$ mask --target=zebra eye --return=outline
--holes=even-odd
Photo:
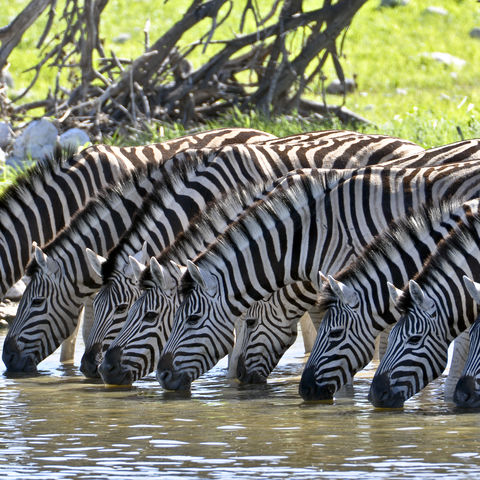
[[[341,338],[343,334],[343,329],[339,328],[335,329],[333,329],[331,330],[329,335],[330,339],[335,340]]]
[[[413,345],[415,345],[421,342],[422,338],[422,336],[420,335],[413,335],[407,339],[407,343]]]
[[[123,313],[127,310],[128,306],[127,304],[121,304],[117,306],[115,310],[116,313]]]
[[[31,304],[34,307],[42,305],[45,299],[42,297],[36,297],[32,299]]]
[[[199,315],[191,315],[186,319],[186,323],[189,325],[194,325],[198,323],[201,318],[201,316]]]
[[[246,322],[247,328],[251,329],[255,327],[256,323],[256,319],[247,319]]]
[[[148,311],[144,316],[143,320],[147,322],[152,322],[156,320],[157,318],[157,312],[153,311]]]

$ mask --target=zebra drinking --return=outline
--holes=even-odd
[[[445,203],[438,208],[427,208],[394,222],[368,245],[359,257],[333,277],[325,278],[318,299],[317,309],[323,314],[316,341],[305,367],[299,387],[300,394],[306,400],[318,400],[331,399],[342,386],[352,382],[354,374],[366,366],[373,356],[376,337],[396,322],[400,315],[391,302],[387,282],[402,286],[417,272],[421,269],[424,262],[436,249],[438,245],[460,223],[473,213],[479,212],[480,202],[476,199],[459,206],[456,202]]]
[[[103,284],[94,301],[94,325],[86,343],[85,353],[82,359],[81,370],[86,376],[93,377],[98,376],[97,368],[102,359],[103,354],[120,330],[127,316],[128,309],[141,292],[129,264],[129,256],[134,256],[145,263],[151,255],[158,255],[167,244],[163,234],[165,220],[161,202],[151,201],[147,207],[142,210],[142,216],[138,215],[134,224],[124,236],[118,246],[111,251],[106,261],[97,267],[103,276]],[[419,161],[416,154],[425,154],[415,144],[398,139],[381,135],[369,135],[348,131],[323,131],[291,136],[264,142],[262,148],[250,153],[270,162],[273,170],[278,175],[292,169],[308,166],[339,168],[351,168],[380,162],[396,163],[401,159],[409,164]],[[242,160],[240,157],[235,168],[241,169]],[[275,168],[274,163],[282,164]]]
[[[459,165],[411,169],[370,167],[352,172],[307,170],[296,175],[289,175],[261,202],[251,207],[193,262],[188,262],[188,272],[183,276],[181,287],[183,301],[177,312],[173,330],[164,348],[157,370],[158,380],[168,389],[184,389],[230,351],[233,344],[233,324],[253,303],[288,284],[306,280],[312,282],[318,287],[318,271],[328,269],[337,262],[343,263],[361,249],[374,235],[385,228],[390,220],[424,204],[442,199],[466,199],[479,196],[475,177],[480,174],[477,161]]]
[[[477,304],[468,292],[462,277],[478,278],[480,274],[480,214],[472,213],[441,243],[436,251],[428,260],[420,272],[410,281],[403,291],[392,290],[393,296],[398,296],[396,305],[402,313],[401,318],[391,330],[385,355],[379,365],[370,387],[369,400],[377,407],[402,407],[405,401],[440,375],[447,365],[448,351],[449,344],[473,323],[478,314]]]

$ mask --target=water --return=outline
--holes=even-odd
[[[225,362],[221,363],[207,375],[193,384],[191,395],[181,395],[163,391],[152,375],[129,389],[108,388],[85,380],[78,368],[84,345],[79,344],[74,366],[60,366],[57,353],[40,364],[40,376],[7,378],[4,364],[0,362],[0,479],[141,479],[146,478],[185,479],[356,479],[361,475],[369,479],[429,479],[440,476],[444,479],[477,479],[480,474],[480,413],[459,411],[442,400],[442,378],[408,401],[402,411],[375,410],[366,399],[373,370],[373,365],[356,378],[355,387],[331,404],[305,404],[296,393],[304,359],[300,340],[291,348],[265,387],[243,387],[225,379]],[[0,333],[0,347],[6,334]]]

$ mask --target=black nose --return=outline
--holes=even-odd
[[[480,397],[479,392],[477,389],[478,385],[474,376],[462,376],[458,381],[455,390],[453,398],[454,403],[458,406],[464,408],[476,408],[480,407]]]
[[[244,384],[263,384],[267,381],[266,377],[259,372],[255,371],[251,372],[247,371],[243,355],[238,357],[237,366],[237,377],[240,382]]]
[[[110,385],[130,385],[132,382],[132,378],[130,372],[122,366],[122,347],[114,347],[108,349],[104,356],[102,363],[99,365],[98,370],[103,382]]]
[[[330,384],[319,385],[316,381],[314,367],[312,366],[305,368],[299,386],[299,394],[305,401],[332,400],[336,390],[334,385]]]
[[[393,391],[390,380],[390,376],[388,372],[383,372],[383,373],[375,375],[371,384],[368,399],[375,407],[384,408],[399,408],[403,407],[404,399],[402,395]]]
[[[5,340],[2,355],[2,359],[9,373],[10,372],[37,373],[36,363],[33,357],[22,352],[18,346],[15,338],[11,337]]]
[[[102,345],[99,343],[95,343],[92,347],[85,351],[83,355],[81,360],[80,371],[88,378],[100,378],[98,368],[102,360]]]

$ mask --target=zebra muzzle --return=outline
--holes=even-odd
[[[35,359],[31,355],[27,354],[20,349],[15,338],[11,337],[5,340],[3,348],[2,359],[7,368],[7,372],[30,373],[37,373],[37,368]]]
[[[478,388],[479,386],[474,376],[462,376],[458,381],[455,390],[453,398],[454,403],[459,407],[464,408],[480,408],[480,392]]]

